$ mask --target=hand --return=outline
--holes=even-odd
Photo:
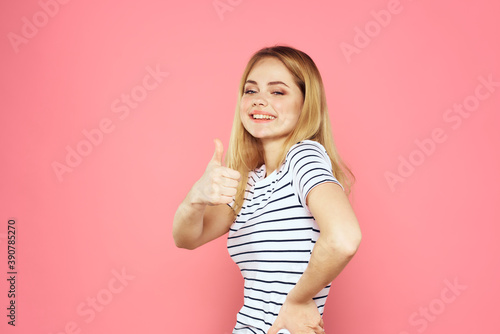
[[[222,166],[222,159],[224,151],[222,142],[218,139],[215,139],[215,152],[206,169],[203,175],[196,184],[196,198],[195,202],[208,205],[226,204],[231,202],[236,194],[240,178],[240,174],[238,171]]]
[[[324,334],[324,324],[320,314],[315,303],[312,299],[305,303],[300,303],[292,301],[287,298],[285,302],[282,306],[278,315],[272,327],[268,330],[267,334],[277,334],[282,329],[287,329],[292,334]]]

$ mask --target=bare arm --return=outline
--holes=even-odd
[[[298,302],[304,302],[313,297],[336,278],[355,254],[361,241],[361,233],[358,222],[347,197],[342,189],[334,183],[325,183],[314,188],[309,194],[307,199],[309,208],[320,228],[320,235],[313,249],[310,261],[306,270],[294,288],[290,292],[288,296]]]
[[[233,210],[225,204],[215,206],[211,206],[199,204],[193,204],[190,200],[190,194],[186,198],[181,204],[177,210],[174,217],[173,236],[177,247],[189,249],[194,249],[227,233],[234,219]]]
[[[357,251],[361,238],[361,233],[357,220],[347,197],[341,188],[333,183],[324,183],[316,187],[308,194],[307,203],[309,208],[320,228],[320,235],[313,249],[309,263],[305,271],[295,286],[289,293],[275,322],[268,333],[273,334],[277,333],[279,329],[286,328],[292,333],[301,333],[306,328],[317,333],[322,333],[323,322],[312,298],[338,276]]]
[[[216,150],[203,175],[193,186],[175,213],[172,233],[175,242],[178,247],[190,249],[196,248],[226,233],[229,229],[234,219],[234,215],[232,209],[226,204],[231,202],[235,194],[240,176],[239,172],[222,166],[223,145],[217,138],[216,142]]]

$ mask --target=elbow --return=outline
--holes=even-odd
[[[176,247],[179,248],[184,249],[188,249],[187,245],[178,239],[174,237],[174,242]]]
[[[173,237],[175,245],[178,248],[190,250],[193,250],[197,248],[199,246],[194,243],[187,240],[176,234],[174,230],[173,235]]]
[[[174,238],[174,241],[177,248],[185,249],[189,250],[193,250],[197,248],[197,245],[191,244],[193,243],[184,242]]]
[[[193,250],[197,248],[197,246],[194,246],[189,244],[181,243],[176,243],[178,242],[175,243],[176,247],[183,249],[189,250]]]
[[[361,242],[362,236],[360,232],[355,237],[351,239],[346,248],[346,249],[348,253],[351,257],[355,255],[357,252],[359,248]]]
[[[340,239],[340,242],[337,243],[339,251],[346,255],[347,257],[352,258],[357,252],[359,248],[361,242],[362,236],[361,231],[358,225],[356,223],[356,227],[350,229],[345,231]]]
[[[357,252],[359,248],[361,241],[361,235],[360,233],[353,236],[348,237],[350,238],[342,238],[341,240],[337,239],[329,241],[329,244],[331,248],[336,254],[340,254],[346,258],[352,258]]]
[[[342,249],[344,254],[349,257],[353,257],[357,252],[359,248],[359,246],[361,242],[361,234],[354,239],[352,239],[345,243]]]

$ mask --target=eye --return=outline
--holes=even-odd
[[[254,94],[255,92],[255,91],[251,89],[248,89],[244,91],[244,94]]]
[[[284,93],[279,91],[275,91],[271,93],[274,95],[284,95]]]

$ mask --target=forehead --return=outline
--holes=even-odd
[[[288,83],[292,84],[294,83],[293,76],[283,63],[279,59],[272,57],[266,57],[256,62],[247,76],[247,80],[252,80],[258,83],[265,83],[273,81],[280,80],[288,84]]]

